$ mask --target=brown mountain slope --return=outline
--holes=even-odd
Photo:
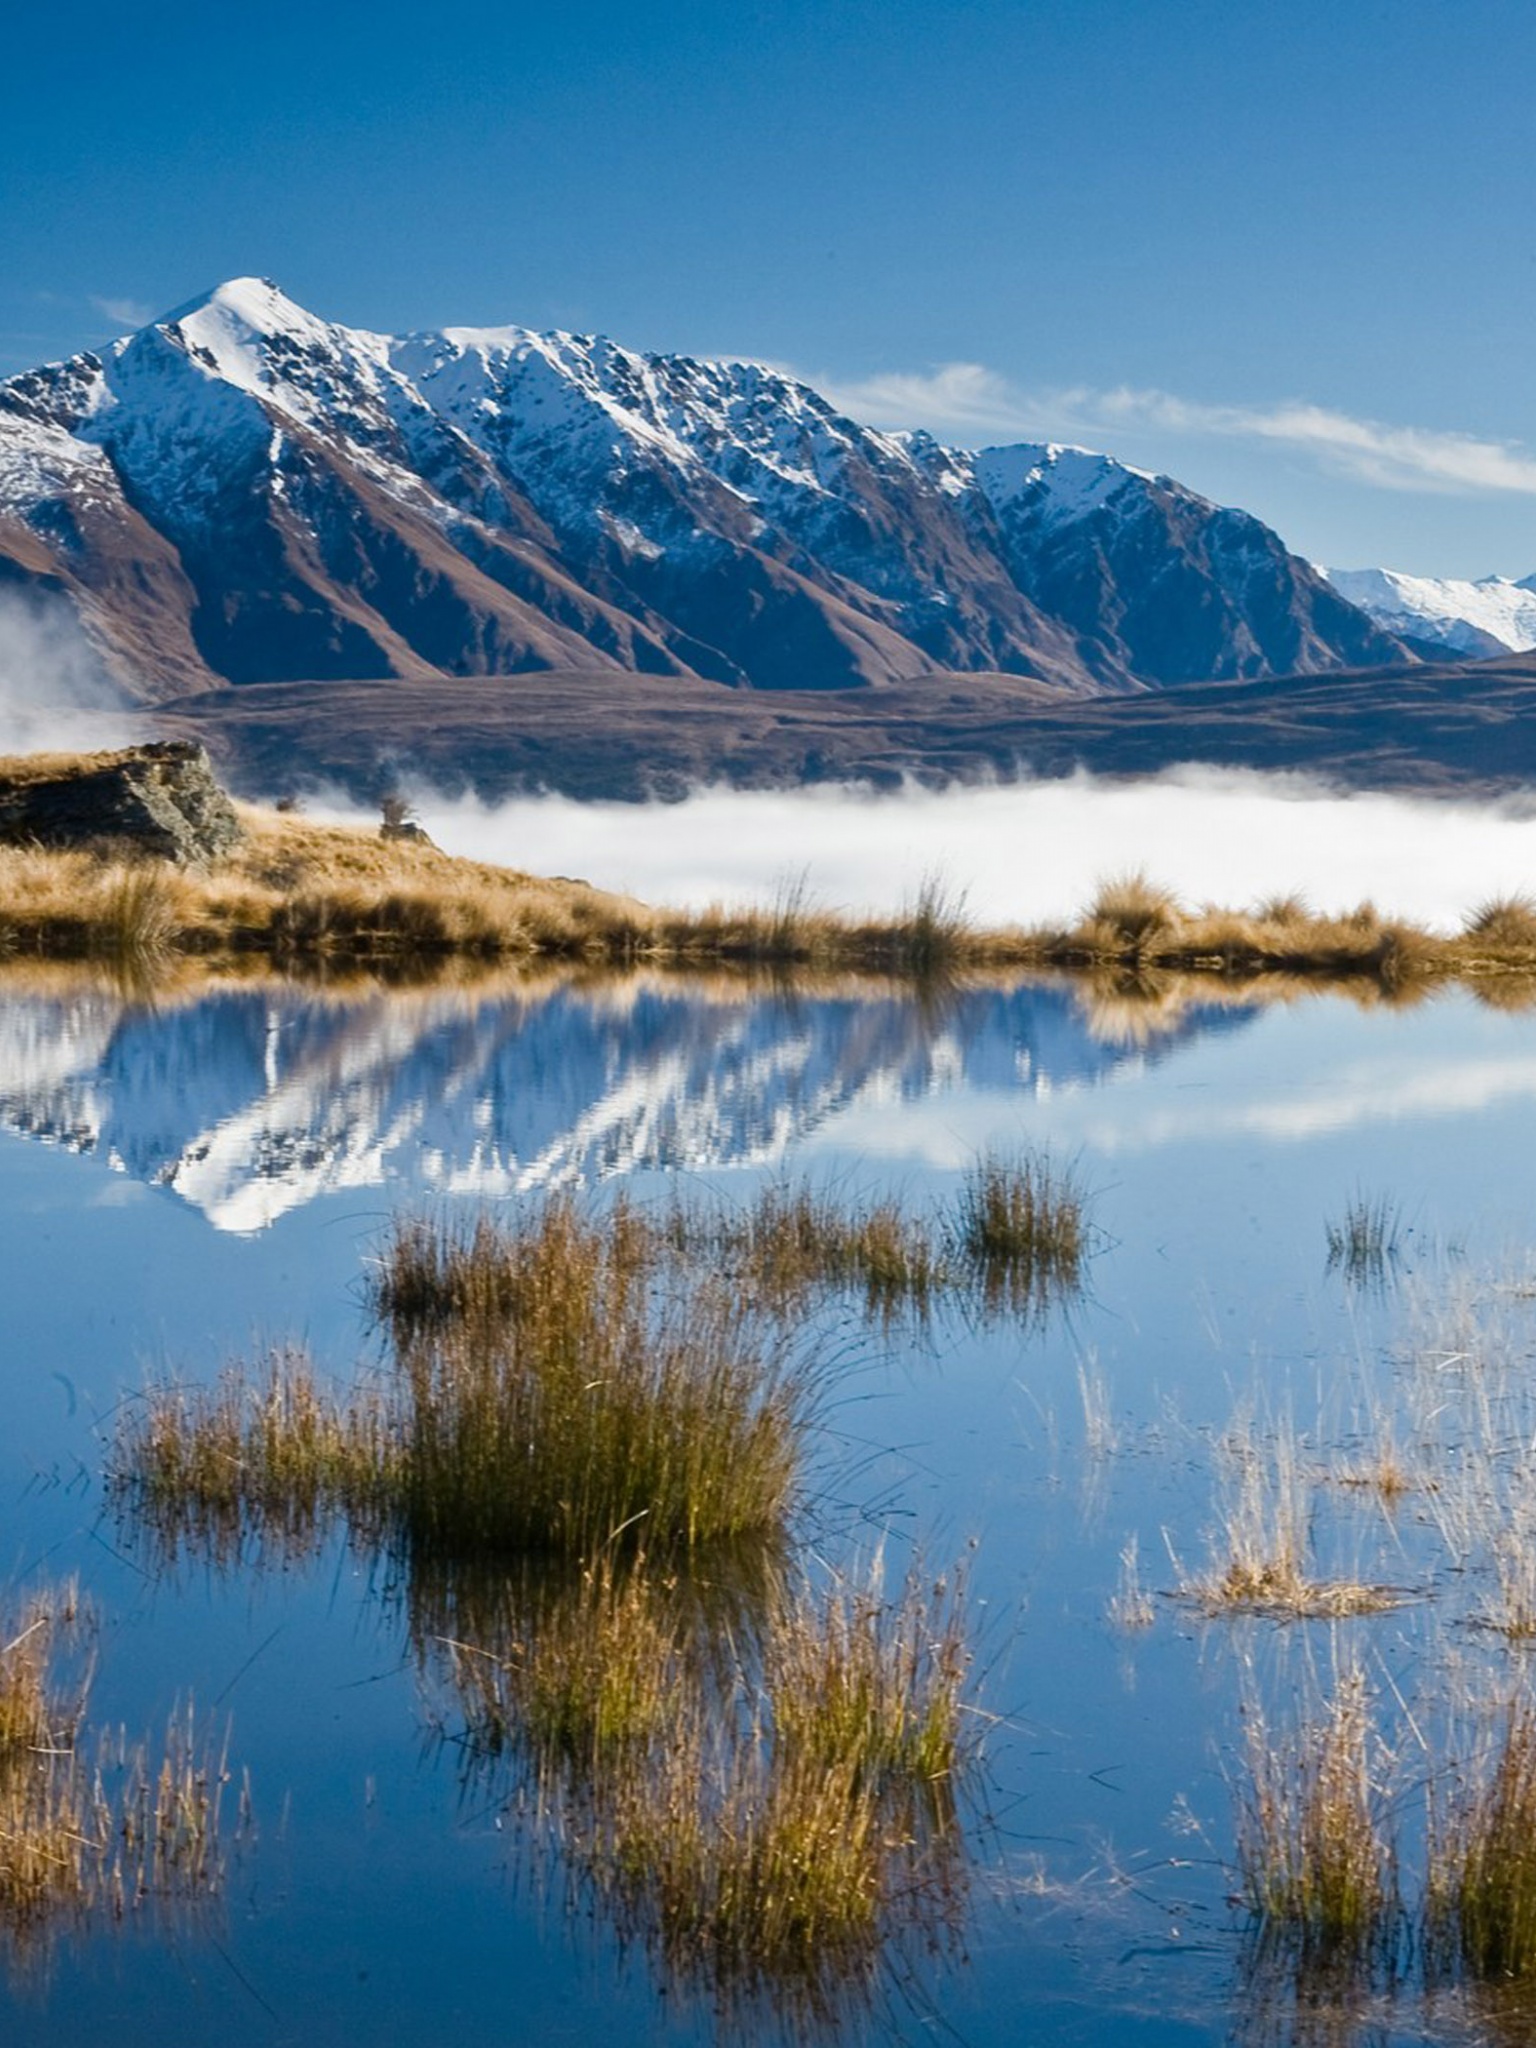
[[[1419,666],[1269,682],[1193,685],[1157,693],[1084,701],[1051,686],[1003,676],[934,674],[881,691],[741,693],[687,678],[660,680],[592,671],[419,685],[400,681],[269,685],[211,693],[162,707],[154,729],[203,739],[239,789],[271,794],[330,778],[368,799],[403,776],[492,797],[543,787],[585,797],[673,795],[707,780],[758,788],[857,777],[888,787],[907,775],[928,781],[996,775],[1149,775],[1183,764],[1305,772],[1349,788],[1491,795],[1536,785],[1536,655],[1495,662]]]

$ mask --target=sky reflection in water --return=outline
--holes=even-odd
[[[928,2039],[931,2003],[967,2042],[1223,2040],[1239,1946],[1225,1901],[1237,1650],[1256,1633],[1202,1624],[1166,1602],[1148,1635],[1126,1639],[1104,1620],[1123,1542],[1135,1532],[1154,1588],[1172,1581],[1164,1543],[1195,1557],[1211,1515],[1209,1436],[1256,1383],[1303,1422],[1348,1410],[1346,1387],[1401,1306],[1367,1299],[1327,1272],[1324,1225],[1359,1188],[1390,1191],[1404,1220],[1407,1276],[1510,1256],[1530,1215],[1536,1139],[1536,1019],[1453,995],[1398,1013],[1315,998],[1268,1010],[1198,1001],[1143,1019],[1060,986],[974,989],[927,1007],[895,994],[764,997],[656,980],[592,990],[556,985],[509,998],[444,991],[356,1002],[294,990],[242,990],[150,1010],[84,985],[0,996],[0,1188],[10,1263],[0,1458],[0,1540],[12,1575],[79,1568],[108,1614],[96,1711],[147,1727],[187,1688],[231,1711],[265,1824],[215,1950],[109,1937],[66,1948],[47,1994],[7,2013],[8,2039],[161,2039],[173,2013],[188,2039],[425,2042],[460,2038],[704,2039],[708,2022],[652,2000],[643,1969],[511,1883],[506,1826],[457,1799],[451,1754],[421,1763],[422,1699],[361,1565],[333,1552],[314,1570],[258,1579],[145,1582],[100,1514],[99,1466],[113,1408],[153,1367],[200,1375],[272,1338],[300,1336],[335,1370],[370,1355],[357,1279],[390,1214],[402,1204],[495,1201],[547,1185],[628,1182],[644,1197],[678,1176],[730,1190],[784,1168],[931,1200],[987,1145],[1046,1144],[1089,1188],[1101,1241],[1087,1300],[1039,1334],[941,1321],[928,1344],[890,1358],[861,1341],[817,1466],[818,1517],[842,1537],[883,1527],[943,1559],[973,1537],[988,1703],[1007,1718],[988,1739],[992,1831],[983,1839],[968,1966],[937,1966],[886,2031]],[[1077,1378],[1101,1377],[1117,1455],[1090,1456]],[[1394,1667],[1416,1653],[1413,1616],[1380,1627],[1378,1653]]]

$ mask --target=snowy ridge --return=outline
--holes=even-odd
[[[1523,652],[1536,648],[1536,576],[1516,581],[1493,575],[1476,581],[1417,577],[1386,569],[1343,570],[1325,567],[1322,572],[1347,600],[1393,632],[1409,634],[1454,652],[1478,655],[1505,650]]]
[[[765,688],[877,685],[945,671],[1002,671],[1090,693],[1217,677],[1280,674],[1404,657],[1405,653],[1258,522],[1105,455],[1051,443],[959,451],[921,434],[881,433],[846,416],[809,386],[769,364],[637,352],[605,337],[504,327],[388,336],[319,319],[265,280],[239,277],[95,353],[0,383],[0,508],[22,522],[48,557],[47,569],[15,542],[12,564],[67,589],[144,696],[243,681],[640,669]]]
[[[1112,457],[1075,447],[1052,444],[1022,444],[982,449],[974,456],[971,468],[977,486],[995,508],[1009,507],[1027,496],[1040,500],[1050,523],[1067,523],[1090,516],[1132,482],[1147,485],[1159,481],[1149,472],[1133,468]]]

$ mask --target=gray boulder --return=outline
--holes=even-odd
[[[214,778],[206,751],[196,742],[168,741],[145,744],[63,768],[39,761],[35,774],[22,762],[10,775],[0,768],[0,843],[68,847],[120,841],[141,852],[185,864],[211,861],[230,851],[243,835],[230,799]]]

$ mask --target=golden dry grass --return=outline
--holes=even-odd
[[[927,877],[898,915],[843,917],[815,906],[803,881],[789,883],[766,905],[671,913],[573,880],[551,879],[444,854],[430,844],[242,803],[243,840],[228,856],[198,870],[118,857],[108,847],[66,851],[0,846],[0,951],[157,959],[181,953],[230,955],[254,951],[286,961],[549,957],[885,974],[920,982],[1005,967],[1056,966],[1250,978],[1278,974],[1304,979],[1363,983],[1391,996],[1456,976],[1499,982],[1536,975],[1536,916],[1523,896],[1500,899],[1475,909],[1458,935],[1437,935],[1384,916],[1368,903],[1342,915],[1315,915],[1296,897],[1274,898],[1250,911],[1187,907],[1140,871],[1105,882],[1075,924],[1049,928],[982,928],[966,915],[963,897],[937,877]],[[0,760],[0,777],[17,782],[99,764],[103,756]]]
[[[1211,1614],[1246,1612],[1286,1619],[1338,1618],[1384,1611],[1401,1602],[1396,1590],[1353,1578],[1317,1578],[1311,1568],[1311,1479],[1303,1468],[1293,1430],[1283,1422],[1261,1430],[1250,1415],[1236,1418],[1222,1444],[1218,1519],[1210,1537],[1210,1561],[1205,1571],[1183,1581],[1179,1591]]]
[[[1527,1699],[1516,1699],[1506,1708],[1498,1735],[1482,1743],[1468,1763],[1432,1786],[1430,1855],[1426,1908],[1427,1939],[1432,1957],[1445,1969],[1459,1967],[1475,1979],[1496,1982],[1531,1978],[1536,1972],[1536,1712]]]
[[[280,1351],[255,1373],[232,1366],[213,1387],[154,1386],[123,1408],[109,1466],[109,1489],[121,1512],[161,1554],[174,1557],[190,1545],[221,1563],[237,1558],[248,1538],[279,1553],[306,1554],[339,1522],[363,1545],[413,1557],[595,1557],[611,1542],[677,1552],[746,1537],[777,1538],[793,1502],[818,1380],[809,1347],[743,1300],[739,1289],[668,1259],[660,1233],[622,1200],[603,1218],[556,1194],[500,1224],[485,1219],[464,1232],[407,1219],[386,1244],[374,1286],[375,1306],[393,1341],[388,1375],[346,1391],[319,1386],[302,1351]]]
[[[1247,1777],[1239,1805],[1237,1848],[1243,1897],[1264,1934],[1293,1951],[1304,1965],[1364,1964],[1380,1948],[1398,1909],[1396,1853],[1384,1826],[1388,1799],[1384,1748],[1374,1726],[1370,1696],[1362,1673],[1354,1667],[1343,1672],[1322,1707],[1283,1732],[1271,1728],[1255,1705],[1247,1715]]]
[[[471,1629],[434,1643],[463,1720],[464,1767],[482,1791],[506,1772],[534,1826],[524,1847],[534,1857],[555,1851],[591,1903],[649,1951],[663,1981],[738,2013],[766,2004],[798,2032],[853,2014],[868,1996],[886,1944],[911,1937],[927,1948],[955,1925],[964,1890],[964,1851],[953,1791],[974,1750],[961,1724],[969,1659],[963,1598],[955,1581],[929,1581],[914,1567],[897,1591],[887,1591],[880,1560],[826,1587],[787,1589],[773,1571],[728,1628],[710,1600],[649,1558],[605,1556],[573,1577],[526,1578],[484,1642]]]
[[[223,1749],[201,1728],[189,1705],[174,1712],[158,1754],[109,1731],[87,1729],[90,1618],[73,1583],[40,1589],[0,1625],[0,1931],[25,1953],[62,1920],[115,1919],[147,1906],[189,1906],[216,1893],[224,1875],[219,1809],[229,1774]]]
[[[953,1927],[963,1893],[964,1852],[954,1793],[971,1750],[963,1720],[970,1656],[962,1586],[912,1569],[890,1590],[878,1555],[864,1570],[812,1580],[786,1563],[803,1442],[818,1384],[811,1366],[740,1305],[741,1288],[676,1261],[662,1229],[622,1202],[601,1217],[557,1195],[463,1234],[408,1220],[383,1247],[373,1298],[393,1351],[392,1372],[357,1395],[326,1392],[296,1351],[200,1391],[161,1387],[124,1409],[108,1478],[121,1510],[161,1555],[194,1542],[218,1561],[238,1557],[251,1535],[290,1555],[339,1528],[387,1574],[421,1665],[446,1677],[467,1777],[511,1775],[516,1807],[573,1884],[652,1955],[665,1980],[730,2007],[771,2006],[810,2028],[863,2002],[892,1938],[930,1945]]]

